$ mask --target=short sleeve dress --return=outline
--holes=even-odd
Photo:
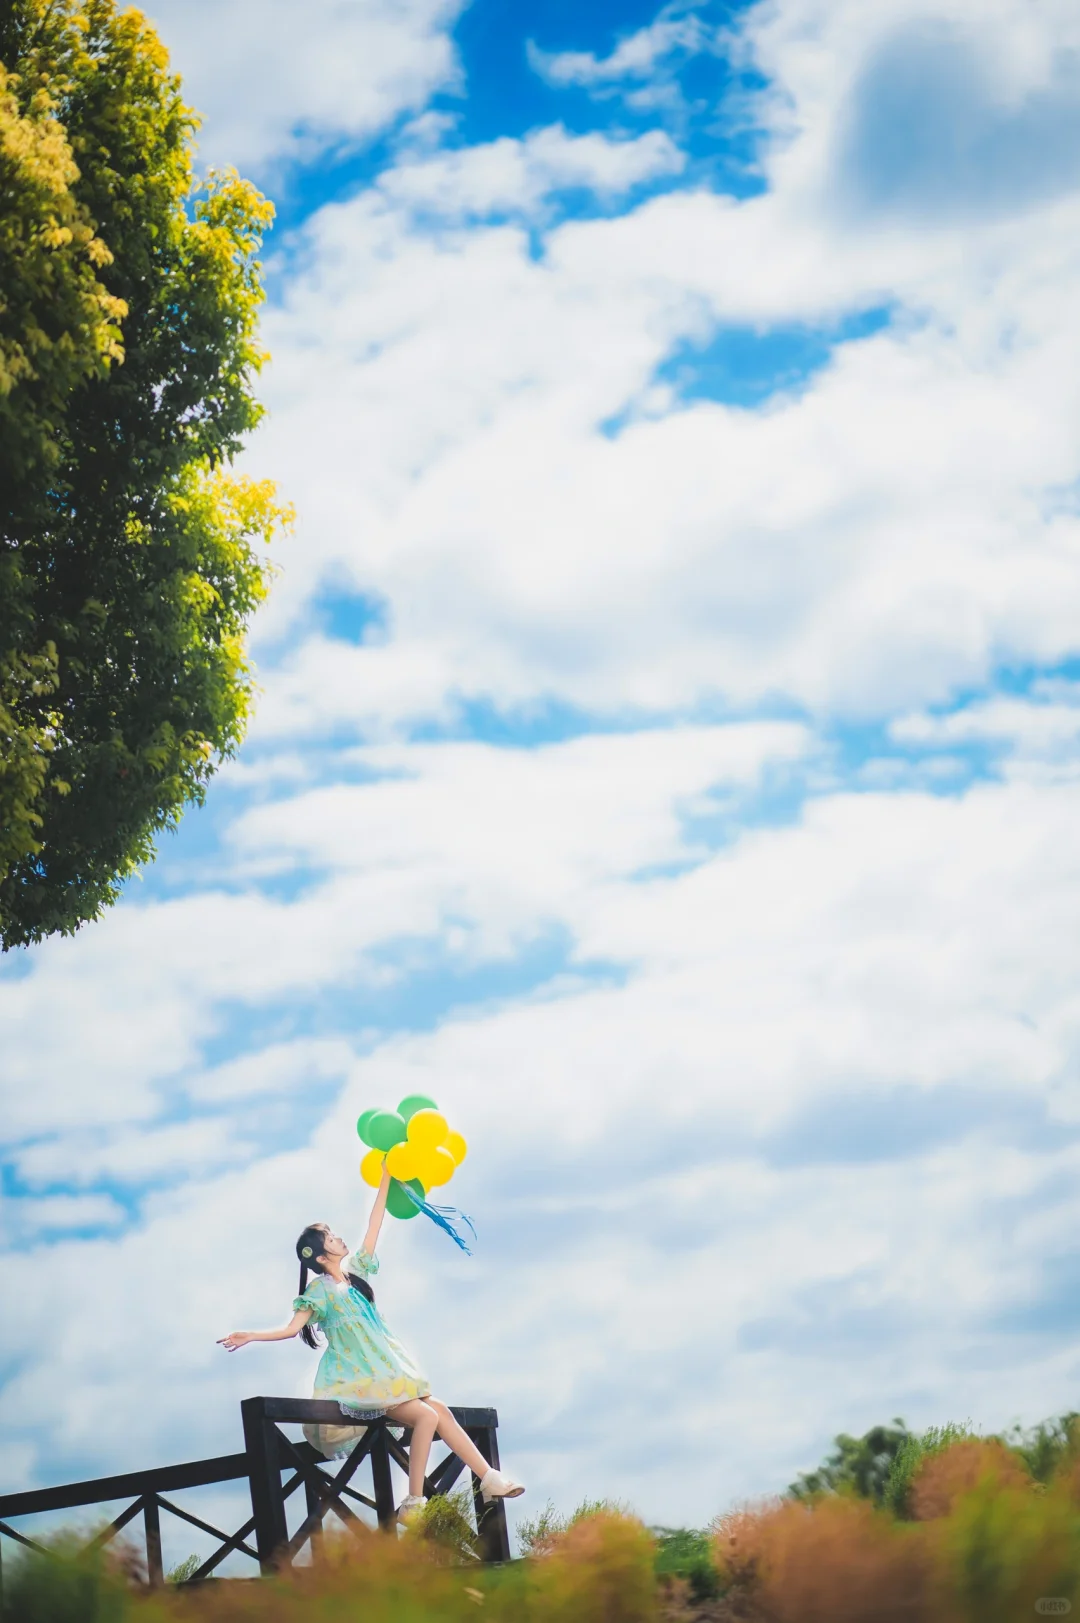
[[[327,1344],[316,1372],[313,1397],[337,1402],[344,1416],[357,1420],[376,1418],[398,1403],[430,1395],[431,1387],[406,1348],[393,1336],[374,1304],[347,1282],[338,1283],[327,1275],[316,1275],[294,1302],[294,1311],[311,1311],[311,1322],[326,1338]],[[361,1426],[304,1425],[305,1436],[312,1445],[331,1458],[349,1452],[367,1428]],[[377,1274],[379,1263],[375,1255],[358,1248],[344,1260],[343,1271],[367,1279]]]

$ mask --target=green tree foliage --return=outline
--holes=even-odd
[[[1069,1411],[1063,1415],[1041,1422],[1028,1430],[1016,1425],[1004,1433],[1001,1440],[1011,1447],[1023,1459],[1035,1481],[1046,1485],[1067,1462],[1074,1461],[1080,1452],[1080,1413]]]
[[[956,1443],[974,1436],[970,1422],[948,1422],[941,1426],[932,1426],[922,1433],[908,1433],[903,1438],[888,1471],[881,1502],[898,1517],[905,1518],[910,1514],[910,1497],[912,1485],[920,1468],[927,1459],[945,1452]]]
[[[890,1426],[880,1425],[873,1427],[859,1439],[842,1433],[836,1437],[834,1450],[815,1471],[800,1474],[796,1482],[787,1491],[792,1498],[807,1499],[828,1492],[848,1492],[880,1504],[884,1499],[894,1460],[907,1442],[910,1435],[902,1419],[895,1417]]]
[[[228,171],[197,185],[190,160],[195,118],[183,103],[163,47],[140,12],[119,13],[114,0],[5,0],[0,9],[0,686],[0,944],[6,948],[74,930],[116,899],[123,879],[153,855],[155,835],[173,826],[243,736],[253,692],[243,633],[268,584],[268,567],[260,548],[287,515],[275,504],[273,486],[232,475],[228,466],[261,413],[251,387],[264,358],[254,335],[261,288],[257,251],[273,209],[251,186]]]

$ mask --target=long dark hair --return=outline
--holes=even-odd
[[[325,1224],[311,1224],[306,1227],[296,1242],[296,1253],[300,1263],[300,1275],[298,1295],[303,1295],[306,1289],[309,1271],[317,1275],[325,1274],[326,1270],[317,1259],[324,1251],[327,1229]],[[347,1272],[345,1276],[352,1287],[370,1302],[374,1304],[374,1293],[366,1280],[353,1272]],[[301,1338],[310,1348],[316,1348],[320,1345],[310,1321],[300,1331]]]

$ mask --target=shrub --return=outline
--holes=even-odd
[[[463,1486],[450,1493],[432,1496],[426,1506],[409,1522],[408,1537],[422,1539],[449,1560],[467,1563],[476,1563],[480,1558],[473,1517],[471,1492],[467,1486]]]
[[[749,1593],[757,1582],[761,1550],[761,1524],[763,1519],[776,1512],[784,1502],[778,1498],[767,1501],[756,1507],[746,1506],[735,1509],[716,1518],[710,1528],[713,1542],[714,1563],[721,1583],[741,1596]]]
[[[958,1623],[1011,1623],[1015,1619],[1034,1616],[1035,1602],[1045,1598],[1067,1599],[1073,1607],[1080,1598],[1080,1513],[1068,1494],[1059,1488],[1043,1494],[1007,1483],[987,1472],[976,1487],[953,1502],[949,1514],[925,1530],[936,1542],[941,1569],[943,1612]]]
[[[549,1499],[541,1511],[534,1518],[527,1518],[518,1523],[516,1534],[520,1553],[525,1556],[544,1554],[550,1548],[556,1538],[567,1530],[570,1519],[558,1513],[553,1501]]]
[[[907,1494],[907,1511],[912,1520],[925,1521],[946,1516],[961,1497],[969,1493],[986,1479],[1001,1487],[1031,1488],[1032,1480],[1025,1462],[996,1437],[983,1438],[963,1437],[943,1448],[924,1454],[914,1471]]]
[[[732,1599],[778,1623],[907,1623],[925,1615],[932,1567],[923,1530],[903,1526],[868,1502],[853,1495],[827,1495],[808,1503],[788,1500],[720,1519],[715,1530],[716,1563],[722,1580],[731,1587]]]
[[[521,1554],[529,1557],[548,1553],[569,1529],[588,1517],[605,1514],[619,1516],[630,1515],[629,1509],[624,1503],[602,1498],[583,1500],[571,1514],[565,1516],[557,1511],[550,1499],[535,1518],[523,1520],[517,1527],[517,1537]]]
[[[536,1616],[562,1623],[655,1623],[659,1615],[657,1585],[654,1572],[655,1544],[642,1522],[623,1513],[603,1509],[576,1517],[568,1529],[559,1536],[543,1562],[528,1563],[533,1579]]]
[[[707,1532],[694,1529],[672,1529],[658,1527],[651,1529],[656,1542],[654,1569],[659,1580],[680,1580],[685,1584],[691,1599],[699,1601],[715,1598],[720,1592],[719,1577],[715,1563],[712,1540]]]
[[[81,1548],[62,1538],[50,1543],[45,1554],[24,1550],[9,1564],[5,1561],[0,1617],[4,1623],[122,1623],[129,1615],[130,1598],[122,1556]]]

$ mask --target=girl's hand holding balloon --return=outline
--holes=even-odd
[[[387,1172],[391,1179],[385,1210],[401,1220],[411,1219],[422,1209],[430,1215],[439,1208],[431,1208],[425,1200],[429,1190],[447,1185],[468,1152],[463,1135],[453,1131],[430,1097],[412,1094],[401,1101],[396,1111],[366,1110],[357,1121],[357,1133],[370,1148],[361,1163],[361,1176],[371,1187],[378,1188]]]

